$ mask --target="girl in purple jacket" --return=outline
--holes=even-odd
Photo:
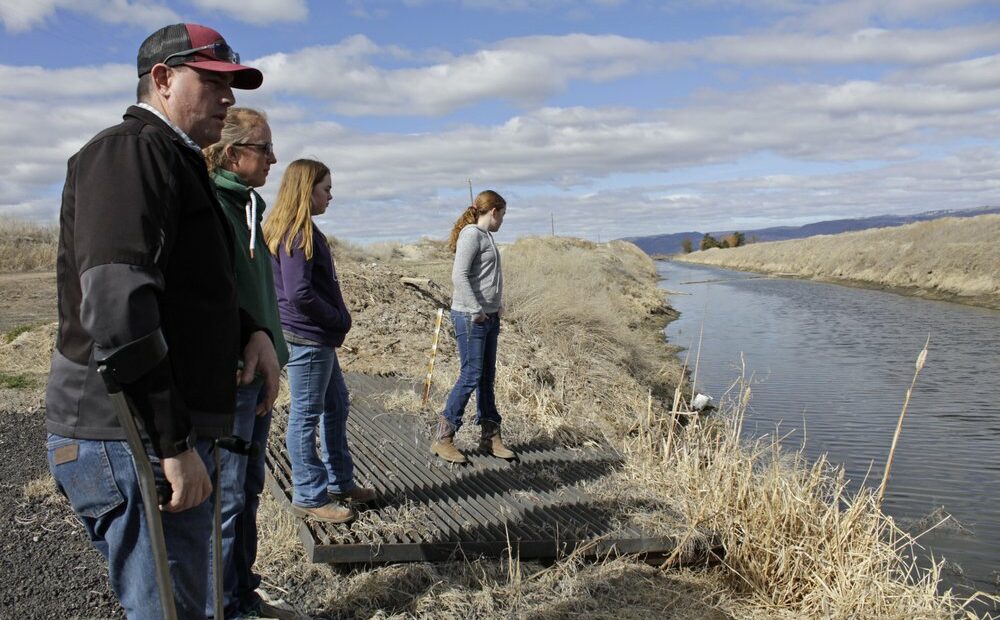
[[[291,397],[286,442],[292,469],[293,496],[292,509],[298,515],[340,524],[354,518],[355,512],[341,501],[365,502],[375,499],[375,490],[358,486],[353,477],[353,462],[346,436],[349,396],[336,353],[351,326],[351,316],[344,302],[328,242],[311,218],[325,212],[331,200],[331,177],[329,168],[319,161],[300,159],[290,163],[284,174],[275,205],[263,227],[264,238],[271,254],[282,331],[289,348],[287,371]],[[315,439],[318,429],[320,438],[320,455],[316,452]]]

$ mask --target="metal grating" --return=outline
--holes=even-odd
[[[659,555],[671,552],[677,542],[672,538],[650,537],[622,523],[626,521],[615,506],[605,505],[588,496],[580,483],[596,481],[621,466],[621,459],[611,451],[569,449],[538,443],[511,446],[519,453],[519,461],[509,462],[484,453],[468,452],[471,464],[463,466],[449,465],[428,453],[430,421],[418,415],[386,412],[372,396],[401,388],[399,379],[349,374],[347,380],[352,399],[348,430],[357,479],[375,487],[381,499],[366,506],[353,524],[339,525],[306,520],[300,523],[300,536],[310,560],[323,563],[382,563],[404,561],[446,560],[466,556],[552,558],[587,544],[587,554],[632,553]],[[284,413],[276,410],[267,455],[269,485],[275,498],[290,503],[291,469],[284,443],[286,421]]]

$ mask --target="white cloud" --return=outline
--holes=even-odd
[[[891,80],[899,82],[919,82],[933,84],[945,85],[970,91],[975,91],[985,89],[994,89],[1000,87],[1000,54],[920,68],[899,72],[889,77]]]
[[[16,33],[26,31],[43,24],[59,10],[63,10],[87,15],[109,23],[139,25],[151,28],[180,20],[178,14],[161,3],[142,0],[44,0],[0,0],[0,19],[8,32]]]
[[[508,39],[468,54],[441,58],[441,51],[421,52],[380,45],[361,34],[346,38],[335,45],[312,47],[295,52],[269,55],[253,62],[266,73],[268,90],[309,97],[329,104],[331,110],[344,115],[439,116],[486,101],[502,100],[530,108],[563,91],[575,80],[599,83],[640,74],[668,74],[673,68],[694,66],[698,62],[771,68],[777,65],[889,64],[924,65],[964,60],[970,54],[995,48],[1000,36],[1000,24],[936,31],[898,31],[870,30],[826,36],[775,33],[711,38],[691,43],[665,43],[612,35],[588,35],[536,36]],[[429,65],[385,68],[378,63],[384,58],[416,64],[429,55],[440,59]]]
[[[1000,24],[987,24],[977,26],[939,30],[889,30],[869,28],[823,36],[813,32],[786,33],[778,32],[709,38],[700,46],[706,58],[713,61],[752,66],[778,63],[794,65],[848,63],[886,63],[923,64],[959,60],[969,54],[986,50],[994,50],[1000,35]]]
[[[0,19],[8,32],[14,33],[28,31],[43,24],[58,11],[64,11],[81,14],[112,24],[129,24],[152,28],[184,20],[164,2],[142,0],[0,0]],[[242,22],[263,25],[275,22],[300,22],[308,18],[308,8],[305,0],[189,0],[192,4],[202,11],[221,13]]]
[[[77,67],[65,69],[49,69],[37,66],[18,66],[0,65],[0,82],[11,87],[5,94],[10,97],[20,99],[55,97],[67,98],[84,97],[102,97],[114,94],[119,95],[131,94],[135,93],[136,73],[134,65],[110,64],[94,67]]]
[[[740,162],[763,153],[793,161],[916,160],[922,148],[939,142],[1000,139],[1000,88],[965,91],[953,86],[852,81],[838,84],[784,84],[738,93],[704,93],[676,108],[650,111],[624,108],[546,107],[529,111],[496,124],[463,125],[428,133],[368,133],[316,118],[306,107],[270,104],[263,93],[248,93],[243,104],[258,105],[269,111],[279,161],[265,195],[275,190],[285,163],[302,156],[322,158],[334,169],[337,199],[349,205],[365,205],[352,232],[365,237],[370,221],[382,221],[403,202],[409,207],[443,204],[442,188],[462,188],[466,177],[501,188],[530,188],[551,185],[571,195],[581,192],[613,197],[598,187],[623,175],[685,175],[684,171],[718,166],[740,175]],[[88,82],[114,69],[81,69],[76,73],[5,67],[0,72],[25,97],[1,99],[6,114],[0,117],[0,142],[20,146],[0,153],[0,195],[6,208],[34,200],[39,192],[51,192],[61,182],[66,158],[99,129],[114,123],[130,100],[130,90],[88,86]],[[790,205],[791,197],[779,198],[784,177],[763,174],[748,179],[771,189],[761,204]],[[47,85],[65,82],[80,98],[50,102],[57,91]],[[911,180],[915,194],[929,187],[930,176]],[[837,206],[813,192],[811,200],[832,210]],[[364,39],[352,43],[363,54],[368,48]],[[728,203],[717,195],[709,203],[719,205]],[[100,91],[120,93],[112,98],[99,96]],[[706,202],[686,201],[692,209]],[[649,206],[649,199],[628,204]],[[720,207],[720,219],[732,212]],[[36,113],[42,106],[48,113],[43,117]],[[807,212],[808,200],[799,211]]]
[[[858,29],[820,36],[780,31],[672,43],[609,35],[534,36],[506,39],[465,54],[381,45],[359,34],[332,45],[308,48],[248,61],[266,72],[265,89],[238,94],[241,104],[256,105],[269,112],[279,161],[263,194],[272,201],[285,165],[297,156],[321,158],[334,169],[334,207],[326,219],[332,233],[356,239],[414,238],[431,231],[446,231],[466,198],[465,180],[471,177],[477,188],[494,187],[511,200],[512,210],[505,234],[547,232],[553,212],[560,233],[608,237],[687,228],[724,229],[752,210],[754,221],[849,216],[876,210],[908,212],[1000,202],[1000,157],[992,147],[951,153],[956,144],[995,144],[1000,138],[1000,59],[996,49],[1000,26],[986,25],[937,31]],[[59,69],[1,66],[0,143],[15,147],[0,150],[0,213],[54,213],[68,157],[97,131],[116,122],[133,96],[135,77],[131,64]],[[609,83],[626,76],[669,80],[673,68],[704,70],[704,60],[722,69],[735,64],[771,70],[781,65],[795,65],[797,73],[731,81],[726,90],[677,91],[668,107],[552,105],[552,97],[569,92],[576,83]],[[518,104],[517,113],[494,112],[493,120],[426,122],[424,131],[364,131],[375,121],[329,115],[386,115],[386,126],[405,127],[399,116],[438,115],[497,99]],[[800,170],[831,162],[869,170],[820,175],[754,164],[769,157]],[[839,63],[865,63],[865,78],[842,78],[839,71],[809,73],[806,66]]]
[[[297,52],[270,55],[253,62],[265,73],[269,88],[330,101],[332,109],[343,114],[439,115],[485,100],[509,100],[530,106],[563,89],[571,79],[601,81],[635,73],[641,66],[651,66],[659,61],[658,44],[616,36],[569,35],[564,37],[533,37],[502,42],[496,46],[417,68],[383,69],[372,63],[373,59],[390,55],[393,59],[417,58],[423,55],[378,45],[363,35],[354,35],[335,45],[307,48]]]
[[[297,22],[305,20],[308,16],[308,8],[305,0],[189,0],[194,5],[205,12],[218,12],[240,21],[248,23],[263,25],[275,22]]]

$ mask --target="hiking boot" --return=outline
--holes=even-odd
[[[307,507],[291,504],[291,509],[294,514],[301,517],[308,517],[320,521],[334,523],[345,523],[354,519],[356,515],[354,510],[337,502],[331,502],[318,507]]]
[[[349,500],[353,502],[362,503],[373,502],[378,496],[376,489],[357,486],[346,492],[340,493],[329,492],[330,497],[340,501]]]
[[[254,593],[254,602],[246,607],[241,607],[239,617],[243,619],[278,620],[308,620],[308,617],[299,613],[290,605],[282,599],[274,599],[261,589]]]
[[[454,436],[457,428],[450,424],[445,418],[441,417],[439,421],[434,441],[432,443],[430,449],[433,454],[449,462],[461,464],[467,463],[467,459],[454,445]]]
[[[496,457],[508,460],[515,459],[517,455],[503,444],[500,429],[500,425],[493,422],[482,422],[481,427],[480,449],[489,453]]]

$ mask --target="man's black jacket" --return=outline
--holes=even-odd
[[[129,107],[121,124],[102,131],[69,160],[62,200],[57,268],[59,329],[46,395],[46,427],[50,433],[82,439],[124,439],[102,379],[96,373],[95,358],[161,329],[169,349],[166,359],[124,389],[138,410],[155,451],[166,458],[184,450],[193,429],[202,437],[225,436],[231,432],[238,357],[252,330],[258,329],[248,315],[239,311],[234,272],[233,234],[222,215],[201,154],[183,142],[180,136],[156,115],[138,106]]]

